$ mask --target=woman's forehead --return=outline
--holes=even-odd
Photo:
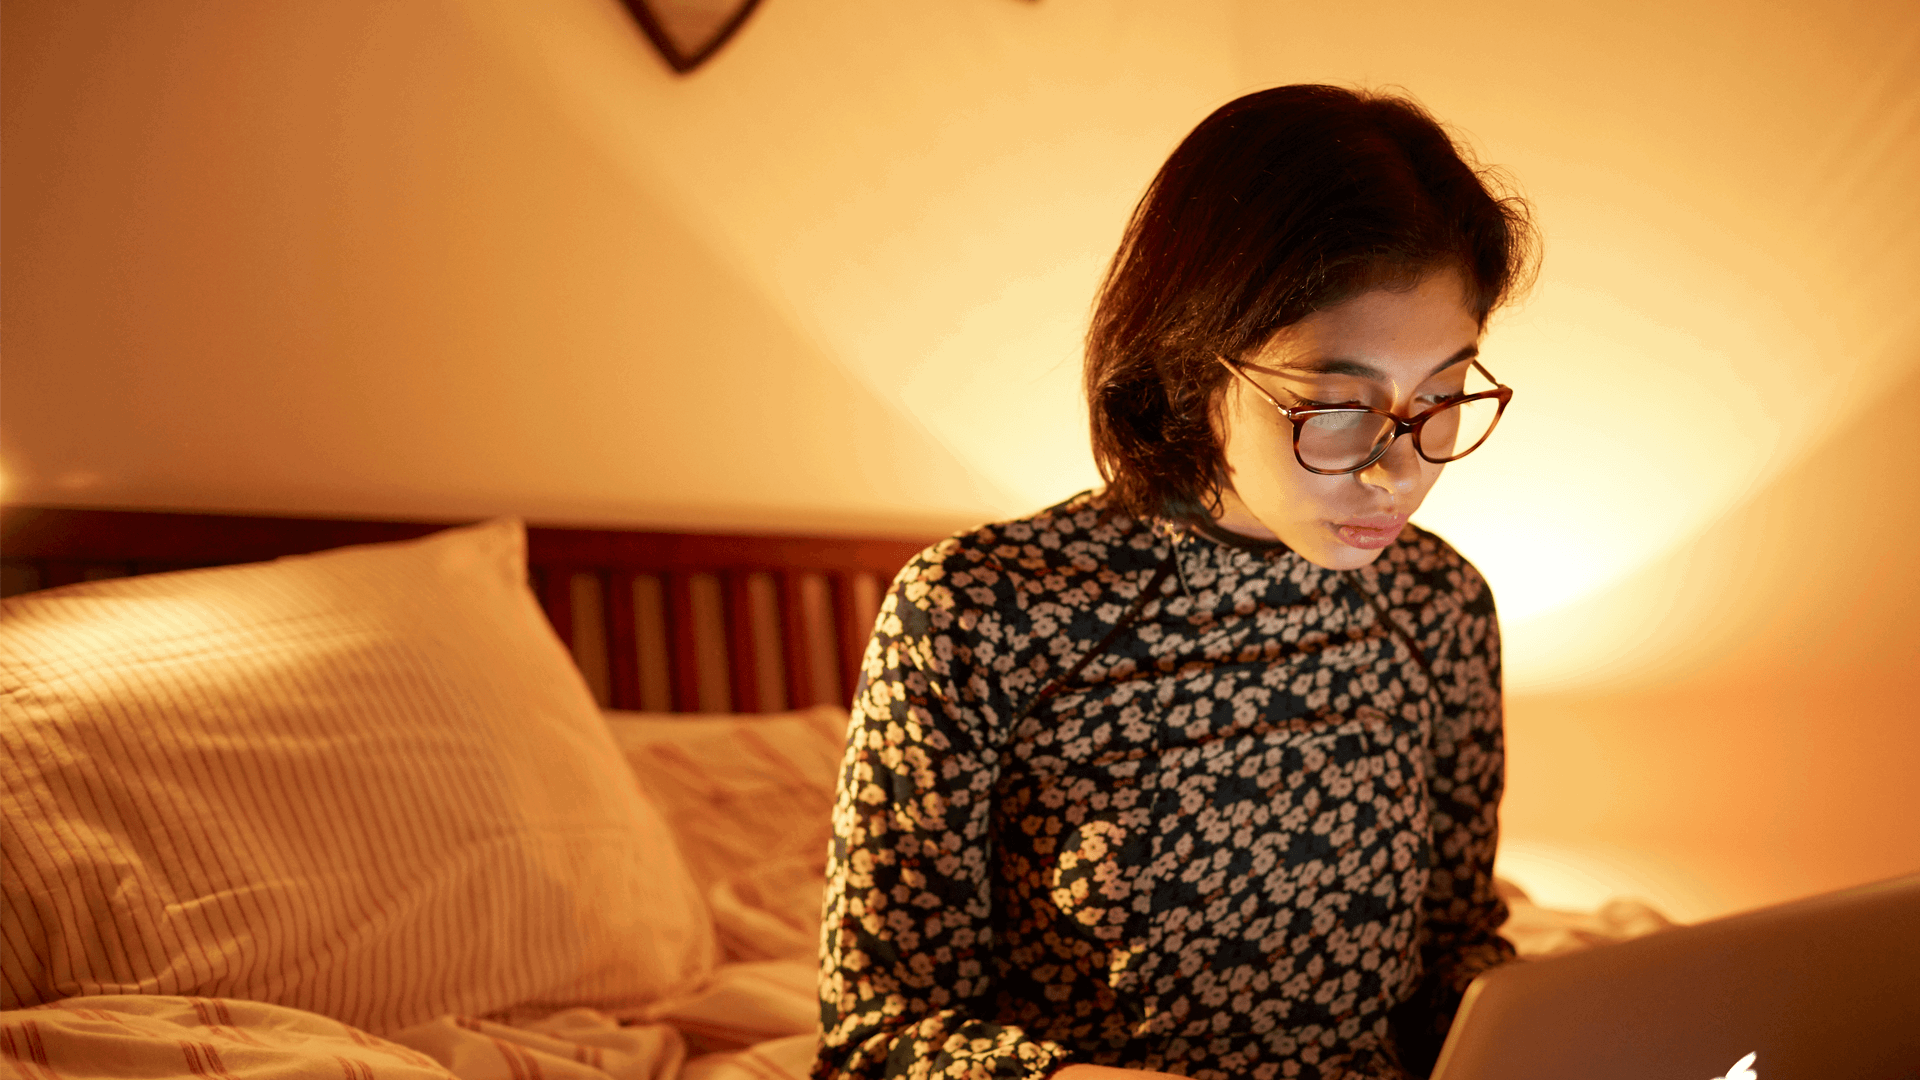
[[[1455,270],[1430,274],[1409,290],[1372,289],[1337,306],[1317,311],[1278,332],[1246,362],[1252,367],[1284,375],[1347,377],[1394,384],[1422,382],[1477,356],[1481,325],[1467,302],[1463,280]]]
[[[1397,381],[1407,374],[1416,375],[1419,381],[1435,377],[1469,362],[1479,356],[1478,342],[1468,345],[1436,363],[1425,373],[1390,370],[1361,359],[1342,357],[1327,357],[1309,356],[1289,360],[1283,366],[1271,368],[1256,364],[1248,366],[1277,375],[1347,377],[1379,382]]]

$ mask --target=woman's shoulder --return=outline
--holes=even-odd
[[[1074,576],[1126,571],[1153,564],[1164,555],[1166,540],[1152,524],[1114,509],[1098,491],[1086,491],[1032,514],[961,531],[923,550],[901,571],[901,581],[944,581],[960,574],[975,578],[984,574],[1056,590]]]

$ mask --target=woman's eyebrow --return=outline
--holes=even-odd
[[[1313,358],[1290,363],[1278,368],[1264,368],[1249,364],[1254,369],[1277,375],[1297,374],[1336,375],[1383,381],[1388,377],[1385,372],[1362,361],[1343,358]],[[1476,342],[1464,347],[1432,369],[1425,378],[1430,378],[1449,368],[1478,357],[1478,346]]]

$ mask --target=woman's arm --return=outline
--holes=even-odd
[[[951,541],[916,558],[894,582],[863,660],[863,681],[855,700],[837,797],[824,912],[820,991],[824,1032],[816,1079],[907,1076],[1041,1078],[1065,1062],[1066,1048],[992,1021],[992,802],[1000,766],[996,720],[1006,708],[980,629],[1015,603],[1002,575],[976,554]]]
[[[1462,561],[1457,592],[1462,602],[1433,653],[1434,688],[1444,707],[1433,728],[1433,771],[1429,779],[1433,865],[1424,897],[1420,945],[1426,974],[1418,994],[1402,1007],[1396,1031],[1407,1066],[1419,1076],[1431,1066],[1468,984],[1481,972],[1514,958],[1514,948],[1496,933],[1508,910],[1494,890],[1493,866],[1498,839],[1498,808],[1505,780],[1499,630],[1491,593],[1476,571]]]

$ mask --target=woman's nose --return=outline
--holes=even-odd
[[[1358,474],[1362,483],[1379,488],[1395,498],[1412,492],[1419,478],[1421,463],[1414,446],[1413,438],[1410,433],[1396,438],[1383,456]]]

